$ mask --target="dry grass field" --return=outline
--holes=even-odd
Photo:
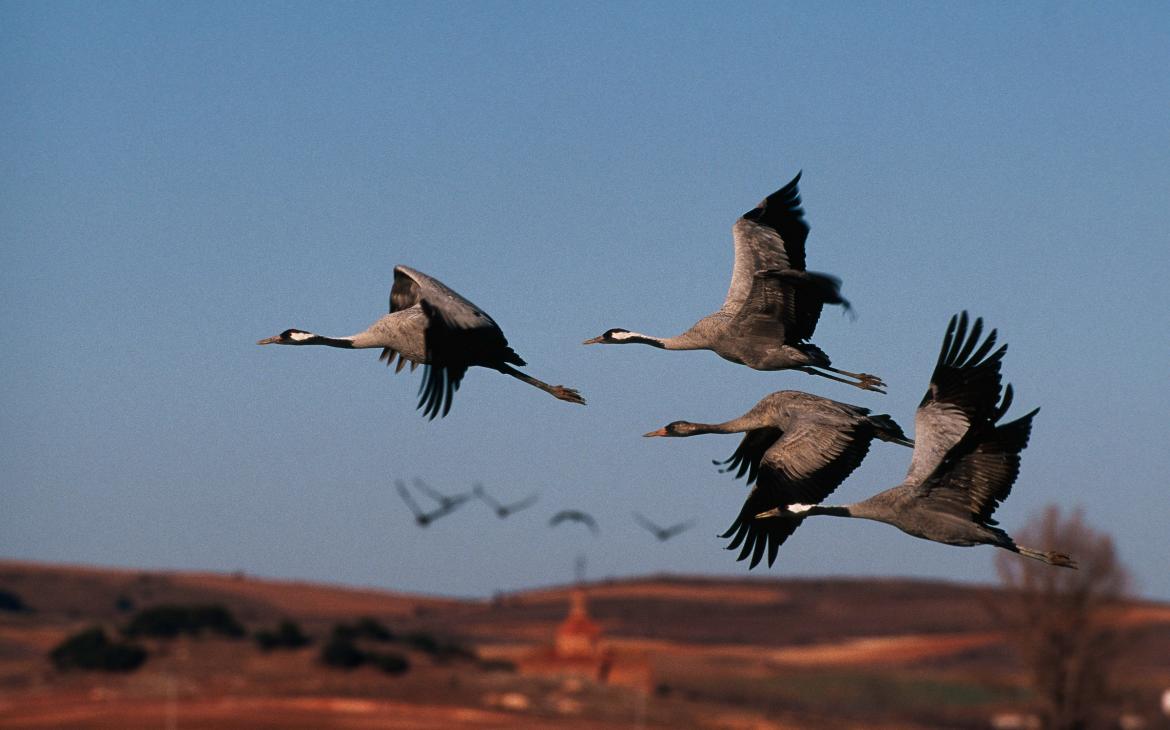
[[[0,589],[20,597],[28,611],[0,611],[0,728],[538,728],[679,727],[712,728],[987,728],[993,714],[1023,710],[1028,698],[1020,669],[985,607],[999,596],[995,589],[905,580],[731,580],[664,576],[587,584],[589,612],[603,630],[603,644],[617,659],[609,682],[600,682],[547,666],[532,672],[524,660],[549,644],[568,607],[569,587],[524,591],[487,601],[466,601],[353,588],[199,573],[153,572],[0,562]],[[65,637],[97,623],[114,635],[141,608],[165,604],[220,604],[253,633],[286,618],[297,622],[314,642],[293,651],[261,651],[252,638],[142,639],[150,657],[141,668],[125,674],[55,670],[47,655]],[[1170,605],[1135,602],[1116,617],[1134,633],[1123,681],[1131,708],[1157,728],[1156,702],[1162,688],[1170,686]],[[474,649],[475,656],[443,656],[399,640],[395,648],[410,660],[410,671],[392,676],[368,665],[345,671],[321,663],[320,650],[335,624],[371,617],[401,637],[424,635]],[[623,663],[639,669],[622,679]]]

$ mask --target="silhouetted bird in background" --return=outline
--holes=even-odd
[[[758,521],[782,542],[810,514],[862,518],[888,523],[915,537],[957,546],[988,544],[1057,566],[1075,568],[1077,564],[1065,554],[1018,545],[991,517],[996,508],[1008,495],[1019,471],[1021,453],[1028,443],[1032,420],[1039,408],[1007,424],[998,424],[1012,403],[1012,387],[1001,390],[1000,368],[1006,345],[991,353],[997,335],[993,329],[981,345],[982,319],[976,319],[968,334],[968,315],[964,312],[950,320],[931,381],[915,416],[916,442],[907,476],[901,484],[858,503],[839,506],[788,503],[762,512]]]
[[[590,515],[579,510],[563,510],[555,514],[549,521],[549,526],[555,527],[563,522],[576,522],[584,525],[595,535],[599,534],[599,527],[595,519]]]
[[[832,367],[829,356],[810,342],[825,304],[840,304],[848,311],[851,305],[840,295],[840,279],[830,275],[805,270],[805,243],[810,228],[805,221],[797,185],[800,173],[786,186],[772,194],[736,221],[733,227],[734,253],[733,276],[722,309],[698,321],[689,330],[675,337],[661,338],[613,328],[583,344],[641,343],[668,350],[710,350],[727,360],[759,370],[795,369],[868,390],[884,392],[882,379],[869,374],[845,371]]]
[[[289,329],[276,336],[260,340],[256,344],[319,345],[350,349],[383,348],[380,357],[389,366],[398,357],[397,373],[409,362],[412,370],[419,364],[425,365],[418,406],[428,418],[448,414],[453,396],[469,366],[479,366],[494,369],[541,389],[559,399],[580,404],[586,403],[576,390],[559,385],[551,386],[512,367],[527,364],[512,349],[495,321],[481,309],[434,278],[405,266],[396,266],[390,297],[390,311],[364,331],[351,336],[336,338],[322,336],[301,330]]]
[[[416,489],[422,492],[439,504],[441,508],[448,509],[453,509],[461,505],[471,499],[472,495],[469,493],[450,495],[445,494],[431,487],[420,478],[414,478],[412,482]]]
[[[696,523],[694,519],[679,523],[666,528],[661,527],[639,513],[634,512],[633,517],[638,524],[652,533],[660,541],[665,541],[693,527]]]
[[[422,527],[427,527],[431,522],[452,512],[465,502],[469,497],[441,506],[431,512],[424,512],[413,499],[402,480],[396,480],[395,485],[399,494],[414,516],[417,524]]]
[[[525,509],[535,504],[538,499],[538,494],[533,494],[519,501],[509,504],[502,504],[487,494],[482,485],[477,483],[473,487],[472,493],[490,507],[497,515],[501,519],[506,518],[510,515]]]

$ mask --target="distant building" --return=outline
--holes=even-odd
[[[568,615],[556,630],[554,648],[556,656],[563,659],[586,659],[598,657],[601,627],[588,616],[585,592],[577,587],[570,595],[570,607]]]
[[[651,686],[650,664],[644,651],[633,650],[617,646],[611,641],[603,641],[602,627],[590,617],[585,591],[575,587],[570,594],[568,615],[555,629],[552,643],[536,649],[517,662],[518,670],[527,674],[575,677],[598,682],[638,687],[648,691]]]

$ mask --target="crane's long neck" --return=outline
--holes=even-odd
[[[707,424],[703,423],[690,423],[693,434],[701,434],[714,433],[719,434],[742,433],[765,427],[775,427],[775,424],[760,415],[753,412],[749,412],[742,416],[720,423]]]
[[[674,337],[662,338],[635,332],[622,332],[613,335],[613,343],[617,344],[634,343],[645,344],[662,349],[673,350],[689,350],[706,349],[706,345],[697,341],[687,333]]]
[[[297,339],[295,344],[302,345],[321,345],[340,348],[353,349],[361,346],[355,344],[355,336],[337,338],[311,334],[303,339]],[[294,334],[294,338],[298,337]]]
[[[818,515],[866,519],[889,523],[887,512],[868,500],[857,503],[838,505],[807,505],[799,504],[789,505],[787,509],[792,512],[806,516]]]

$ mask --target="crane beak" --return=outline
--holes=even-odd
[[[589,339],[582,342],[583,345],[598,344],[604,342],[604,336],[600,336]]]
[[[667,433],[665,427],[653,431],[645,434],[644,433],[644,437],[663,437],[667,436]]]
[[[785,514],[785,510],[781,508],[774,508],[754,515],[756,519],[766,519],[779,517]]]
[[[265,345],[270,344],[279,343],[281,339],[280,335],[258,340],[256,345]]]

